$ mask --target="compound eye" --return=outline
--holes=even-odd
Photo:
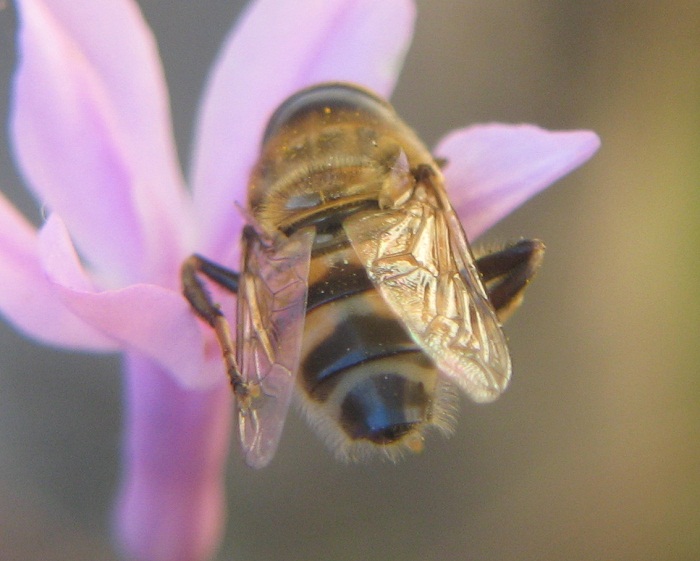
[[[294,94],[282,103],[269,120],[263,139],[263,145],[279,132],[281,128],[311,113],[342,111],[359,111],[377,115],[393,114],[393,110],[387,102],[368,90],[354,84],[338,82],[319,84],[302,90]]]

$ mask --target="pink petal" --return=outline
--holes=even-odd
[[[11,127],[17,160],[28,182],[39,198],[65,219],[82,253],[103,271],[110,271],[121,280],[156,273],[180,260],[179,233],[187,224],[184,212],[182,182],[177,165],[170,126],[167,94],[155,43],[135,4],[126,0],[59,0],[48,3],[37,0],[18,1],[19,16],[18,49],[20,59],[14,85]]]
[[[207,391],[185,390],[174,381],[171,375],[147,360],[132,354],[126,358],[126,415],[123,478],[116,519],[118,536],[130,559],[153,561],[202,561],[210,557],[218,543],[225,518],[223,472],[229,444],[232,405],[229,387],[223,383]]]
[[[444,173],[451,200],[456,210],[463,220],[468,238],[474,239],[527,200],[588,160],[599,147],[600,141],[595,133],[588,131],[549,131],[530,125],[487,124],[474,126],[452,132],[441,141],[435,150],[435,155],[449,160]]]
[[[97,291],[85,273],[76,255],[65,227],[59,218],[52,214],[40,232],[40,251],[43,265],[61,302],[73,313],[87,323],[130,349],[140,352],[174,375],[179,382],[187,387],[206,387],[225,379],[225,373],[217,350],[213,342],[205,341],[203,329],[190,307],[179,292],[151,284],[135,284],[119,290]]]
[[[32,227],[14,208],[4,197],[0,194],[0,295],[0,310],[14,326],[28,336],[49,344],[76,349],[99,351],[117,350],[117,344],[79,319],[65,307],[59,299],[52,284],[47,279],[38,257],[36,233]]]
[[[201,108],[194,155],[193,189],[200,223],[207,225],[200,240],[200,247],[211,258],[220,258],[238,237],[242,220],[233,203],[245,204],[248,173],[258,154],[261,137],[268,118],[282,100],[298,89],[321,81],[343,80],[361,83],[385,95],[391,93],[412,35],[415,6],[408,0],[261,0],[252,4],[226,42],[212,71]]]

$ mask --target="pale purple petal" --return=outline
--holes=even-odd
[[[448,160],[444,173],[451,201],[462,220],[469,238],[474,239],[527,200],[589,159],[599,147],[600,141],[595,133],[588,131],[548,131],[532,125],[487,124],[473,126],[452,132],[441,141],[434,151],[435,155]]]
[[[223,473],[229,445],[232,403],[230,389],[226,383],[205,391],[185,390],[175,382],[170,374],[141,357],[126,355],[126,417],[122,485],[117,511],[117,534],[130,559],[149,561],[203,561],[211,556],[219,541],[225,517]]]
[[[9,202],[0,194],[0,286],[0,312],[18,329],[28,336],[48,344],[75,349],[95,351],[106,351],[117,350],[117,343],[86,324],[67,309],[58,298],[53,285],[48,281],[39,261],[36,233],[32,226],[19,214]]]
[[[62,215],[84,256],[103,271],[110,271],[118,282],[160,275],[164,267],[172,278],[172,263],[181,256],[180,230],[189,226],[185,212],[182,183],[177,165],[169,121],[167,95],[155,43],[136,6],[127,0],[60,0],[48,3],[40,0],[22,0],[18,2],[19,17],[18,44],[19,61],[12,100],[11,128],[16,157],[28,184],[42,202]]]
[[[220,258],[238,237],[242,220],[233,203],[246,204],[245,187],[251,167],[257,156],[264,127],[270,114],[283,99],[298,89],[321,81],[338,80],[357,82],[388,96],[393,88],[412,35],[415,6],[408,0],[262,0],[252,4],[226,42],[213,69],[202,103],[197,132],[193,166],[193,186],[199,221],[203,226],[199,246],[209,257]]]
[[[225,373],[211,336],[205,338],[203,327],[192,312],[191,308],[179,292],[153,284],[134,284],[119,290],[97,291],[81,266],[66,230],[59,218],[52,214],[40,232],[40,252],[43,266],[54,285],[55,294],[68,309],[88,324],[122,344],[125,348],[138,351],[160,365],[174,376],[178,382],[187,387],[207,387],[225,379]]]

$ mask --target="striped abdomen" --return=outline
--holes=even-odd
[[[336,420],[346,437],[354,441],[366,441],[379,445],[387,445],[398,442],[431,421],[438,373],[433,363],[414,341],[371,283],[340,225],[336,224],[318,234],[312,254],[306,319],[298,380],[313,419],[317,413]]]

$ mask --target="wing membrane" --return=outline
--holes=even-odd
[[[434,361],[440,370],[474,400],[482,402],[495,399],[508,385],[511,367],[505,338],[476,270],[461,225],[452,208],[442,209],[428,197],[418,194],[399,208],[363,212],[346,219],[344,226],[349,239],[367,270],[369,276],[385,300],[405,324],[406,328]]]
[[[260,395],[253,396],[249,406],[238,404],[239,435],[246,462],[253,467],[263,467],[270,461],[277,448],[289,406],[298,365],[304,324],[310,255],[314,237],[314,229],[307,228],[271,246],[266,245],[250,228],[244,236],[244,266],[238,298],[237,360],[242,376],[252,389],[260,389]]]

